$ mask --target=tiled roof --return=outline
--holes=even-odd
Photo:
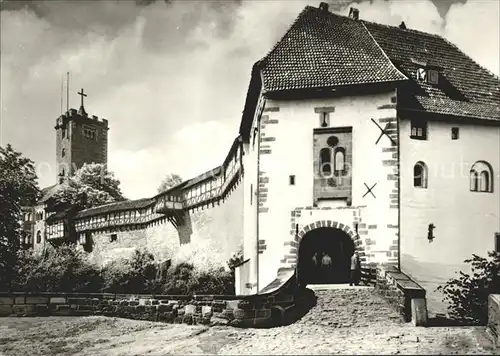
[[[301,13],[284,36],[262,61],[262,68],[264,92],[309,88],[337,87],[346,85],[398,81],[407,79],[393,64],[373,39],[362,23],[343,16],[336,15],[325,10],[307,6]]]
[[[498,77],[482,67],[464,53],[456,46],[439,36],[413,30],[362,21],[373,37],[391,60],[404,74],[413,79],[401,86],[398,106],[405,109],[426,111],[435,113],[494,120],[500,120],[500,81]],[[440,67],[439,84],[433,85],[416,81],[416,71],[418,67],[417,62],[430,64]]]
[[[130,200],[108,204],[97,207],[84,210],[80,211],[75,217],[77,219],[93,216],[101,214],[106,213],[121,211],[135,209],[146,208],[155,203],[155,198],[144,198],[142,199],[134,200]]]
[[[221,173],[222,166],[217,167],[197,176],[193,178],[186,182],[186,183],[182,188],[186,189],[199,183],[210,178],[211,179],[216,176],[219,176]]]
[[[37,202],[36,204],[46,203],[50,198],[62,188],[66,186],[67,184],[68,183],[63,183],[61,184],[55,184],[42,189],[41,192],[41,197]]]
[[[334,14],[322,9],[306,6],[283,37],[263,59],[256,62],[253,68],[240,127],[240,133],[246,143],[249,138],[249,133],[261,88],[264,94],[276,91],[287,91],[297,89],[329,88],[357,84],[367,84],[393,81],[398,83],[398,109],[416,110],[437,114],[451,115],[461,119],[471,118],[500,122],[500,81],[498,77],[479,65],[454,45],[442,37],[414,30],[372,23]],[[433,85],[416,81],[418,62],[439,67],[440,73],[439,84]]]

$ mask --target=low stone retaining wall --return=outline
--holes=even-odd
[[[311,299],[309,294],[299,291],[290,293],[280,293],[272,295],[239,296],[229,295],[200,295],[196,296],[174,295],[136,295],[40,293],[32,294],[20,293],[0,294],[0,316],[75,316],[98,315],[112,316],[142,320],[159,321],[173,323],[216,325],[229,325],[243,327],[266,327],[286,324],[287,314],[293,314],[293,310],[296,304],[305,299]]]
[[[488,328],[493,336],[497,345],[500,345],[500,294],[491,294],[488,298]]]
[[[269,303],[236,296],[171,296],[96,294],[52,294],[48,293],[28,294],[13,293],[0,295],[0,316],[47,316],[51,315],[66,316],[99,315],[114,316],[142,320],[161,321],[175,323],[200,324],[214,325],[219,324],[240,326],[252,326],[267,323],[271,316],[271,307]]]
[[[406,322],[412,322],[417,326],[426,326],[428,321],[427,318],[426,291],[408,276],[392,266],[377,266],[377,277],[376,288],[380,294],[386,298],[400,313]]]

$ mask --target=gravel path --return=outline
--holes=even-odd
[[[125,356],[140,355],[223,354],[228,355],[251,354],[500,354],[500,349],[494,350],[483,327],[449,327],[417,328],[402,322],[398,315],[372,289],[338,289],[326,291],[315,291],[319,301],[302,319],[289,326],[270,329],[239,329],[227,327],[214,327],[178,325],[93,316],[89,317],[7,318],[0,318],[0,355],[11,356],[66,355],[70,356],[83,355]]]

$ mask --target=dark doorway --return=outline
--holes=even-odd
[[[297,275],[300,284],[304,286],[308,284],[324,284],[349,283],[350,263],[350,259],[354,252],[354,243],[348,234],[341,230],[333,228],[319,228],[309,232],[303,236],[299,246],[298,258]]]

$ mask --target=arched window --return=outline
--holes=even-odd
[[[478,176],[477,172],[473,171],[471,171],[470,174],[470,190],[473,191],[478,191]]]
[[[336,174],[341,173],[345,170],[345,149],[341,147],[339,147],[335,149],[334,160],[334,170]]]
[[[470,180],[471,184],[470,189],[471,191],[484,192],[493,192],[493,170],[491,166],[488,162],[484,161],[476,161],[472,166],[470,172]]]
[[[63,148],[62,150],[62,154],[61,152],[62,157],[65,157],[65,148]]]
[[[490,191],[488,190],[489,186],[489,173],[485,170],[481,172],[479,178],[479,187],[480,191],[485,192]]]
[[[331,152],[329,148],[322,148],[320,152],[320,172],[324,175],[329,176],[331,173]]]
[[[427,180],[428,174],[427,167],[424,162],[419,161],[415,164],[414,169],[414,187],[425,188],[427,188]]]
[[[36,240],[37,243],[41,243],[41,231],[37,231]]]

